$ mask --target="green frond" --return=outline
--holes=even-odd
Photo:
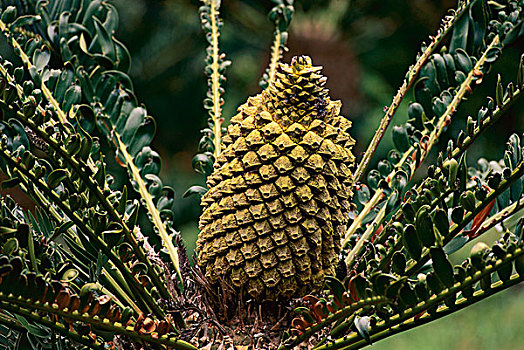
[[[220,32],[223,25],[223,22],[220,16],[220,0],[202,0],[203,4],[199,10],[202,28],[204,32],[208,44],[204,70],[207,77],[208,90],[203,103],[204,107],[208,112],[207,128],[202,131],[203,135],[199,145],[199,152],[193,160],[193,168],[198,172],[208,176],[211,172],[212,168],[215,161],[220,155],[222,151],[222,139],[224,118],[222,115],[222,111],[225,77],[225,71],[231,62],[225,59],[225,54],[220,52],[219,45]]]
[[[50,165],[40,174],[36,174],[33,167],[37,158],[30,152],[29,142],[21,152],[27,161],[24,165],[14,162],[7,150],[1,150],[8,167],[8,175],[12,171],[11,175],[17,177],[28,191],[36,189],[50,199],[46,200],[39,195],[40,203],[44,208],[49,200],[52,203],[58,201],[56,219],[60,220],[63,215],[57,212],[65,212],[72,221],[89,239],[96,249],[103,249],[113,260],[116,264],[121,264],[117,256],[108,252],[110,248],[107,243],[96,236],[100,233],[111,232],[112,237],[107,239],[116,243],[122,238],[114,235],[124,235],[129,242],[134,243],[134,249],[141,261],[152,268],[141,248],[136,245],[135,239],[121,216],[114,208],[114,204],[107,199],[127,201],[118,193],[111,194],[105,178],[105,165],[100,161],[95,173],[88,165],[89,160],[94,163],[89,156],[93,142],[87,131],[74,133],[71,129],[57,130],[55,135],[49,136],[46,129],[50,126],[43,124],[39,127],[33,122],[30,114],[12,111],[4,100],[3,109],[12,112],[19,124],[31,130],[38,139],[47,145],[47,151],[55,163]],[[93,230],[80,221],[81,215],[74,213],[79,210],[88,210],[89,207],[107,212],[110,218],[114,220],[103,223]],[[67,166],[61,165],[55,162],[60,158]],[[61,202],[62,198],[70,197],[67,204]],[[42,177],[46,177],[46,182],[42,181]],[[24,135],[25,139],[29,140],[28,136]],[[98,209],[95,204],[101,204]],[[83,203],[86,207],[80,207]],[[21,136],[25,131],[19,133]],[[31,112],[26,109],[26,113]]]
[[[494,95],[475,117],[468,117],[465,129],[441,151],[436,164],[429,167],[427,177],[417,185],[413,180],[415,173],[451,122],[458,107],[482,80],[504,48],[519,36],[514,32],[503,32],[500,20],[515,21],[507,27],[520,27],[518,6],[514,18],[498,17],[490,7],[497,5],[474,2],[462,2],[457,16],[445,19],[450,25],[439,33],[431,49],[417,61],[418,67],[410,70],[411,77],[403,83],[414,88],[415,103],[410,103],[408,124],[394,127],[392,132],[395,148],[367,175],[367,183],[357,183],[355,199],[356,209],[343,244],[348,252],[340,266],[340,281],[327,278],[325,288],[329,293],[296,310],[297,315],[291,332],[300,334],[287,342],[297,345],[314,335],[329,333],[314,349],[357,349],[375,341],[428,322],[458,310],[521,281],[522,233],[521,222],[515,227],[503,223],[518,220],[523,206],[523,150],[518,134],[511,135],[502,161],[490,163],[481,158],[476,169],[467,167],[466,150],[474,145],[475,140],[493,125],[521,95],[522,61],[518,67],[517,83],[510,83],[504,89],[499,76]],[[480,253],[472,252],[472,257],[459,266],[452,266],[447,257],[501,222],[506,230],[492,248],[484,244]],[[339,319],[335,317],[343,308],[360,303],[362,299],[384,297],[387,301],[380,305],[365,307]],[[453,52],[432,53],[453,27]],[[385,117],[392,117],[406,91],[402,87]],[[491,21],[491,24],[473,28],[465,38],[460,37],[468,30],[457,28]],[[361,170],[366,168],[366,155],[360,164]],[[376,136],[385,131],[378,129]],[[380,141],[380,136],[371,143]]]
[[[376,187],[382,178],[391,186],[389,191],[396,190],[397,196],[409,182],[420,165],[439,138],[444,129],[451,123],[451,116],[454,114],[466,93],[470,90],[476,73],[487,70],[486,59],[490,50],[499,44],[498,36],[495,36],[475,65],[470,67],[465,78],[458,87],[458,90],[453,91],[453,95],[446,89],[442,94],[442,100],[438,98],[433,102],[434,110],[438,111],[438,115],[433,114],[431,122],[424,123],[424,127],[414,144],[410,146],[407,128],[399,127],[393,130],[394,140],[398,150],[403,153],[394,166],[397,170],[382,176],[378,170],[370,172],[368,176],[368,184],[372,178],[376,191],[359,215],[359,218],[367,215],[373,206],[374,207],[382,200],[391,200],[390,196],[386,195],[384,189]],[[359,242],[369,239],[386,215],[387,206],[383,206],[371,224],[363,235],[363,239]],[[343,241],[344,246],[361,223],[357,218],[352,223]],[[348,255],[346,259],[346,264],[350,265],[361,248],[361,242],[357,244]],[[466,55],[457,57],[466,57],[465,60],[469,60]],[[411,132],[417,130],[413,128]]]
[[[73,105],[88,105],[97,114],[90,127],[96,127],[107,140],[100,140],[101,149],[112,149],[117,155],[116,162],[127,168],[130,182],[143,199],[140,204],[144,206],[156,232],[147,235],[158,241],[166,250],[181,279],[177,250],[173,243],[173,237],[176,233],[172,227],[173,214],[171,209],[173,190],[163,184],[157,175],[160,169],[157,154],[148,147],[156,131],[156,125],[145,109],[139,106],[133,94],[133,88],[130,78],[126,75],[130,62],[129,54],[124,46],[113,37],[118,21],[117,13],[112,5],[99,1],[77,3],[79,11],[70,16],[63,16],[56,6],[66,6],[58,2],[39,7],[38,12],[42,16],[41,28],[45,38],[49,40],[40,50],[37,39],[22,37],[26,51],[14,49],[21,56],[37,58],[46,53],[45,45],[56,50],[64,61],[64,67],[62,71],[48,67],[48,59],[37,67],[29,60],[27,66],[36,85],[41,82],[44,97],[52,104],[60,122],[69,121],[74,114]],[[52,34],[46,29],[56,18],[62,25],[56,34]],[[93,161],[88,160],[89,167],[95,172],[96,167]],[[164,298],[168,298],[168,293],[163,293]],[[69,87],[74,81],[79,82]],[[77,28],[81,28],[79,36]],[[159,285],[159,290],[164,289]]]
[[[491,31],[486,30],[483,35],[491,40],[490,44],[480,49],[481,55],[475,59],[475,65],[470,57],[463,49],[459,48],[453,54],[433,54],[431,60],[423,67],[419,80],[414,86],[416,102],[410,104],[409,111],[410,119],[406,125],[393,128],[393,140],[398,151],[391,151],[387,160],[383,160],[381,170],[383,174],[378,170],[371,170],[368,175],[368,183],[374,192],[370,199],[365,201],[364,206],[349,228],[343,243],[344,246],[361,226],[362,218],[369,217],[371,211],[377,204],[391,199],[379,185],[383,179],[389,185],[387,191],[395,190],[391,183],[403,184],[397,191],[406,186],[443,131],[452,121],[451,117],[455,112],[464,96],[472,92],[472,87],[483,81],[479,78],[486,74],[488,68],[496,59],[503,46],[497,33],[499,27],[490,27]],[[372,215],[377,220],[369,226],[364,237],[369,237],[379,226],[384,217],[387,206],[383,206],[378,215]],[[358,249],[354,248],[347,258],[348,262],[354,259]],[[454,76],[449,76],[448,69],[456,69]],[[451,83],[456,84],[457,88],[453,88]],[[420,133],[415,138],[414,133]],[[482,12],[484,17],[487,12]]]
[[[151,259],[160,259],[157,252],[149,251],[144,236],[158,237],[153,233],[142,232],[135,226],[140,204],[149,210],[151,220],[181,280],[177,248],[173,243],[172,215],[173,190],[163,186],[157,175],[159,170],[158,155],[148,147],[155,131],[155,124],[143,108],[136,106],[129,78],[120,69],[127,70],[129,61],[126,49],[112,37],[116,15],[113,6],[100,2],[78,7],[79,12],[65,18],[56,11],[56,2],[39,8],[40,17],[17,16],[14,6],[5,9],[0,28],[30,73],[26,76],[21,68],[12,69],[8,61],[0,67],[3,81],[1,109],[13,119],[3,125],[2,130],[13,130],[2,147],[3,171],[11,178],[10,185],[19,184],[42,208],[46,208],[57,227],[52,239],[63,237],[69,248],[81,253],[70,257],[87,272],[92,257],[97,257],[101,262],[97,278],[114,281],[108,286],[122,303],[132,307],[138,312],[153,313],[162,318],[166,315],[158,305],[158,298],[172,299],[177,292],[176,287],[168,291],[165,280],[170,278],[167,270],[158,269]],[[131,183],[141,195],[142,201],[128,201],[126,188],[122,192],[109,190],[110,174],[106,172],[105,160],[100,151],[112,147],[116,152],[120,163],[129,169]],[[28,31],[19,29],[18,25],[32,25],[31,29],[47,28],[53,20],[53,15],[60,16],[61,26],[58,32],[42,31],[49,41],[38,35],[28,35]],[[129,246],[136,262],[144,265],[145,271],[131,271],[128,263],[123,262],[118,253],[125,246]],[[50,55],[59,53],[64,63],[60,70],[50,66]],[[154,287],[152,295],[143,288],[145,281]],[[19,156],[24,158],[23,165],[13,159]],[[92,15],[106,16],[103,23]],[[44,158],[34,152],[34,148],[46,154]],[[109,108],[113,116],[108,115],[101,107]],[[175,313],[176,323],[182,324],[180,317]],[[80,36],[76,35],[78,28],[82,28]],[[64,38],[73,38],[66,44]],[[61,223],[65,216],[70,220]],[[107,99],[112,103],[102,105]],[[31,249],[32,261],[36,259]]]
[[[242,105],[226,130],[223,115],[225,72],[230,63],[220,48],[223,9],[220,0],[203,0],[199,12],[206,43],[205,71],[208,89],[203,103],[208,117],[192,167],[206,177],[208,188],[193,185],[184,195],[200,194],[204,208],[198,233],[196,267],[189,266],[180,234],[173,228],[175,193],[160,177],[161,156],[151,148],[157,124],[136,96],[129,72],[131,61],[129,51],[115,36],[120,21],[115,7],[105,0],[7,0],[0,3],[0,31],[11,54],[0,60],[0,166],[2,190],[16,187],[28,195],[35,210],[22,210],[10,196],[0,197],[0,348],[71,349],[97,349],[134,347],[189,350],[199,348],[248,346],[284,350],[305,346],[316,349],[357,349],[465,308],[524,280],[524,145],[520,129],[508,138],[504,152],[470,162],[478,141],[520,101],[524,84],[524,54],[514,79],[499,75],[485,104],[479,108],[466,102],[498,67],[495,62],[524,35],[524,9],[521,1],[458,0],[457,8],[446,15],[435,35],[423,44],[356,169],[351,149],[354,143],[348,132],[352,123],[340,115],[341,102],[329,99],[326,80],[308,56],[296,56],[290,65],[281,64],[295,3],[291,0],[276,0],[263,6],[274,28],[268,65],[259,83],[265,90]],[[394,148],[369,171],[368,166],[402,102],[406,104],[408,121],[391,129]],[[463,123],[457,134],[450,135],[449,126]],[[463,122],[458,109],[471,109]],[[467,243],[472,245],[466,259],[463,254]],[[499,239],[487,241],[497,230]],[[413,101],[403,101],[412,92]]]
[[[259,84],[262,89],[266,89],[275,82],[278,65],[283,53],[286,49],[286,44],[288,35],[287,31],[291,21],[294,10],[293,5],[294,0],[273,0],[275,6],[270,11],[268,17],[270,21],[274,24],[274,28],[273,39],[268,67],[261,78]]]
[[[471,5],[474,1],[462,1],[456,10],[452,11],[450,15],[446,16],[443,21],[435,36],[430,38],[430,43],[426,47],[425,43],[421,48],[422,52],[418,54],[416,62],[409,69],[402,85],[398,90],[391,103],[385,110],[385,114],[380,123],[364,155],[359,163],[354,175],[355,181],[359,181],[361,177],[366,171],[370,161],[387,129],[406,94],[415,82],[423,67],[431,57],[433,53],[449,32],[451,30],[455,28],[455,24],[462,18],[469,19],[469,17],[464,15],[469,9]]]

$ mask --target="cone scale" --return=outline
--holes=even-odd
[[[341,101],[331,101],[325,87],[326,77],[320,74],[321,67],[312,66],[309,56],[294,57],[291,64],[280,64],[275,82],[260,94],[250,98],[239,109],[239,113],[233,117],[223,140],[223,151],[215,163],[213,172],[207,179],[209,190],[202,198],[203,213],[199,221],[200,232],[197,242],[198,263],[211,283],[215,284],[221,279],[236,289],[240,293],[259,300],[285,300],[318,290],[322,287],[325,275],[333,275],[340,247],[340,240],[346,229],[351,196],[353,156],[351,152],[354,141],[347,132],[352,123],[340,114]]]

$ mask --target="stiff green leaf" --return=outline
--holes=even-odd
[[[85,104],[75,105],[76,108],[75,113],[81,127],[82,134],[88,136],[94,129],[96,125],[96,116],[92,108]]]
[[[74,74],[70,69],[70,67],[66,66],[66,69],[63,69],[59,76],[54,89],[54,97],[60,102],[62,102],[64,98],[66,92],[72,85],[75,79]]]
[[[105,7],[107,11],[105,20],[103,24],[103,26],[107,32],[111,35],[115,34],[118,27],[119,22],[118,13],[115,7],[109,3],[104,3],[104,7]]]
[[[15,28],[25,26],[30,26],[40,21],[41,17],[38,15],[24,15],[19,17],[14,21],[12,22],[11,27],[11,28]]]
[[[391,274],[382,273],[378,273],[376,276],[372,277],[372,285],[375,292],[379,295],[384,295],[386,294],[386,290],[390,284],[398,280],[399,279],[395,276]]]
[[[467,192],[463,192],[460,196],[460,203],[464,209],[471,212],[475,210],[476,205],[476,201],[474,193],[471,191],[465,191]]]
[[[170,209],[173,207],[174,203],[174,194],[175,196],[174,190],[170,187],[165,185],[162,189],[162,194],[159,198],[157,202],[157,207],[159,210]]]
[[[54,230],[54,226],[52,225],[50,220],[49,217],[46,212],[39,207],[35,210],[36,218],[35,222],[37,223],[38,230],[34,227],[35,231],[38,231],[42,232],[47,237],[51,237],[52,231]],[[31,214],[30,217],[31,219]]]
[[[464,208],[460,206],[453,208],[451,214],[451,218],[454,223],[459,224],[463,221],[465,212]]]
[[[417,304],[418,301],[417,296],[414,290],[407,284],[405,284],[400,288],[399,293],[400,300],[405,304],[409,306],[413,306]]]
[[[428,286],[430,291],[434,294],[438,294],[443,289],[440,280],[431,272],[426,275],[426,282]]]
[[[304,307],[298,307],[294,309],[294,312],[298,315],[302,316],[306,322],[313,324],[316,323],[316,320],[312,317],[308,308]]]
[[[447,213],[443,210],[438,208],[435,212],[433,220],[435,227],[442,237],[446,237],[448,235],[449,231],[449,222]]]
[[[516,272],[521,276],[524,275],[524,255],[519,255],[521,256],[517,258],[514,263]]]
[[[405,271],[406,265],[406,259],[403,253],[399,251],[397,251],[393,254],[392,259],[392,271],[400,275],[403,275]]]
[[[477,242],[471,249],[470,254],[470,258],[473,266],[480,270],[483,268],[484,263],[483,259],[485,254],[490,250],[489,246],[486,243],[482,242]]]
[[[416,230],[417,235],[424,246],[429,248],[435,244],[436,239],[432,219],[429,212],[430,208],[428,205],[422,205],[417,212],[415,224]]]
[[[453,29],[452,37],[450,41],[450,52],[453,52],[460,48],[466,49],[467,45],[469,29],[469,17],[467,13],[464,13],[460,19],[456,23]]]
[[[208,189],[204,187],[196,185],[189,187],[184,193],[182,196],[184,199],[193,195],[197,195],[201,197],[206,193],[207,193]]]
[[[408,176],[405,171],[401,170],[397,170],[399,171],[396,171],[392,178],[391,183],[391,187],[396,190],[400,193],[403,191],[406,186],[408,182]]]
[[[354,321],[355,326],[360,336],[366,340],[370,345],[371,343],[369,334],[370,326],[370,318],[369,316],[359,317],[357,316]]]
[[[87,45],[84,34],[83,32],[80,36],[79,41],[79,46],[80,48],[84,53],[89,55],[89,51],[88,50]]]
[[[127,186],[124,185],[122,192],[121,197],[118,203],[118,205],[116,209],[119,214],[122,215],[125,213],[126,206],[127,202],[128,193],[127,190]]]
[[[361,275],[357,275],[350,280],[350,289],[354,289],[357,298],[362,299],[366,298],[366,288],[368,284],[368,282],[366,278]]]
[[[14,119],[9,119],[9,125],[13,135],[11,140],[12,142],[12,149],[15,150],[22,148],[26,150],[30,149],[30,144],[29,139],[26,133],[24,126]]]
[[[411,258],[417,261],[421,259],[422,247],[418,238],[415,227],[412,225],[406,225],[403,232],[403,240],[404,246]]]
[[[133,203],[132,207],[131,212],[128,216],[126,222],[126,226],[130,228],[131,230],[136,225],[138,218],[139,210],[139,206],[137,201],[135,200]]]
[[[144,121],[137,129],[129,144],[128,148],[128,152],[133,156],[135,155],[145,147],[151,144],[151,140],[152,141],[156,132],[156,124],[153,118],[147,116]]]
[[[499,107],[503,104],[504,100],[504,96],[502,83],[501,82],[501,77],[499,73],[497,80],[496,91],[496,96],[495,100],[498,107]]]
[[[453,268],[451,264],[447,258],[446,254],[442,248],[432,247],[430,250],[430,254],[432,261],[433,268],[436,275],[442,283],[448,288],[452,287],[454,283],[454,279]]]
[[[62,274],[61,278],[61,282],[68,283],[70,283],[74,281],[79,275],[80,274],[78,270],[76,269],[68,269]]]
[[[118,248],[118,255],[120,259],[124,262],[128,261],[134,255],[132,246],[128,243],[126,242],[124,242],[120,244]]]
[[[2,249],[2,253],[6,255],[10,255],[18,251],[19,247],[19,243],[17,239],[13,237],[6,240],[6,241],[3,245]]]
[[[79,85],[73,85],[66,90],[62,104],[62,109],[68,114],[73,105],[80,102],[82,97],[82,93],[81,88]]]
[[[42,50],[38,49],[34,51],[33,56],[33,63],[36,68],[38,72],[42,71],[47,65],[50,61],[51,55],[47,48],[43,47],[43,49]]]
[[[477,53],[479,49],[481,49],[484,43],[484,39],[486,34],[487,26],[487,1],[475,1],[469,10],[470,20],[470,32],[469,36],[468,41],[470,52]]]
[[[55,231],[53,235],[50,239],[50,240],[54,240],[55,239],[59,236],[65,232],[74,225],[73,221],[67,221],[63,223],[55,230]]]
[[[420,103],[414,102],[409,105],[408,110],[408,117],[410,121],[414,123],[417,127],[422,127],[423,123],[427,122],[427,118],[424,112],[424,108],[423,107]]]
[[[103,234],[104,240],[108,245],[109,247],[113,247],[117,245],[121,240],[123,237],[123,231],[121,227],[120,229],[104,231]]]
[[[122,43],[115,39],[113,39],[114,44],[115,42],[116,50],[117,64],[116,68],[120,71],[126,73],[128,73],[129,70],[131,65],[131,56],[128,50]]]
[[[361,184],[356,190],[356,194],[358,202],[363,205],[365,205],[370,200],[371,196],[370,191],[368,186],[364,184]]]
[[[497,59],[500,55],[502,52],[503,51],[499,48],[497,47],[493,47],[489,49],[490,50],[486,53],[486,57],[485,61],[489,63],[491,63],[497,60]]]
[[[412,223],[415,221],[415,214],[416,214],[411,203],[410,202],[406,202],[401,206],[402,213],[407,222]]]
[[[394,126],[392,131],[393,141],[396,148],[402,153],[407,151],[410,147],[409,139],[408,136],[406,128],[402,126]]]
[[[432,96],[436,96],[440,94],[441,90],[437,80],[437,73],[434,64],[432,60],[430,60],[422,67],[420,75],[422,77],[427,77],[427,78],[424,82],[425,86],[430,92]]]
[[[464,50],[460,48],[455,51],[454,56],[455,63],[457,68],[465,74],[467,74],[472,70],[473,66],[471,59],[465,50]]]
[[[38,325],[29,323],[24,317],[15,314],[14,316],[30,334],[40,338],[47,338],[51,336],[50,332],[49,330]]]
[[[13,234],[17,232],[17,229],[13,228],[0,226],[0,236],[8,235]]]
[[[95,180],[98,184],[99,186],[103,187],[105,183],[106,179],[105,170],[105,166],[102,164],[101,164],[98,169],[95,175]]]
[[[446,63],[443,57],[439,54],[433,54],[432,57],[432,61],[435,67],[438,81],[442,89],[447,89],[450,85],[446,65]]]
[[[446,169],[447,167],[448,173],[448,177],[449,183],[452,187],[454,185],[457,179],[457,175],[459,166],[458,161],[453,158],[452,158],[443,164]]]
[[[96,32],[97,33],[94,39],[92,45],[95,41],[99,46],[103,55],[109,59],[113,64],[116,60],[115,46],[112,40],[111,36],[104,27],[98,18],[94,17],[93,19]]]
[[[131,78],[125,73],[119,70],[107,70],[102,73],[103,76],[108,76],[114,79],[120,83],[121,84],[127,89],[131,91],[133,91],[133,84]]]
[[[21,180],[17,177],[14,177],[7,180],[2,181],[1,185],[2,189],[7,189],[12,188],[18,186]]]
[[[64,180],[69,177],[69,173],[64,169],[57,169],[53,171],[47,176],[47,182],[49,187],[54,189],[55,188]]]
[[[17,16],[17,10],[15,6],[9,6],[2,12],[1,16],[1,20],[6,24],[8,24],[13,23]]]
[[[336,278],[332,276],[326,276],[325,284],[331,291],[335,299],[336,304],[341,306],[342,304],[343,306],[343,295],[346,291],[342,283]]]
[[[156,175],[152,174],[147,174],[143,177],[146,179],[148,192],[155,198],[161,194],[163,187],[161,179]]]
[[[206,175],[206,176],[211,174],[213,170],[213,162],[214,162],[211,155],[199,153],[193,157],[192,164],[193,168],[197,172]]]

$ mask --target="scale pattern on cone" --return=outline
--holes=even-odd
[[[257,300],[282,300],[312,292],[322,287],[325,276],[333,274],[340,248],[340,237],[345,233],[351,196],[352,174],[350,169],[355,162],[351,151],[354,141],[347,132],[352,123],[340,115],[341,101],[331,101],[325,87],[326,77],[320,74],[321,67],[313,67],[308,56],[293,57],[290,65],[280,64],[276,81],[259,95],[249,98],[233,118],[223,139],[224,150],[214,164],[214,171],[207,179],[209,190],[202,198],[203,213],[200,219],[200,232],[197,243],[198,263],[211,283],[217,283],[219,278]]]

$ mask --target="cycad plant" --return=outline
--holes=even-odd
[[[174,191],[159,179],[161,156],[150,147],[157,126],[135,95],[128,73],[131,60],[126,47],[114,37],[118,22],[117,12],[110,3],[99,0],[2,1],[0,29],[13,52],[0,62],[0,168],[4,178],[2,188],[18,187],[34,201],[35,210],[24,210],[10,196],[0,198],[0,348],[70,349],[77,348],[154,349],[354,349],[448,315],[524,280],[524,166],[521,128],[506,141],[506,150],[493,161],[480,158],[476,167],[467,167],[466,150],[519,100],[524,83],[524,56],[515,64],[516,78],[500,76],[483,108],[469,111],[464,130],[445,143],[440,135],[455,121],[457,108],[477,89],[505,48],[524,36],[523,1],[460,1],[416,58],[363,156],[355,157],[352,152],[351,121],[340,113],[341,102],[331,100],[321,68],[314,65],[314,58],[299,55],[286,64],[280,62],[294,8],[291,0],[276,0],[269,16],[275,27],[268,68],[260,81],[261,93],[248,99],[230,119],[222,111],[227,60],[220,50],[220,1],[204,0],[199,13],[208,44],[205,66],[209,89],[203,105],[210,115],[192,166],[207,178],[206,185],[192,187],[185,193],[199,195],[203,209],[194,265],[187,257],[181,236],[173,226]],[[408,91],[413,91],[414,101],[409,102],[407,123],[390,128],[395,147],[370,170],[370,161]],[[471,241],[475,242],[468,259],[453,267],[448,257]],[[501,232],[497,242],[482,243],[482,235],[496,226]],[[437,156],[432,165],[425,160],[431,152]]]

